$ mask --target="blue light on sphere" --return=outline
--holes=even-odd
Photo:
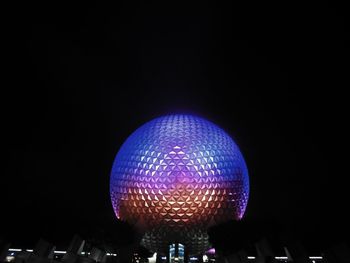
[[[234,219],[240,221],[245,211],[249,194],[249,181],[247,168],[239,148],[228,134],[216,125],[202,118],[190,115],[167,115],[150,121],[138,128],[124,143],[118,153],[114,162],[111,174],[110,187],[111,198],[114,211],[117,217],[133,224],[140,224],[146,232],[145,239],[145,245],[154,250],[165,242],[175,241],[184,243],[188,246],[196,247],[193,237],[197,234],[203,242],[196,248],[201,251],[207,247],[206,229],[210,225]]]

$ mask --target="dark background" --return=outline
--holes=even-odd
[[[46,1],[9,7],[3,42],[7,46],[1,51],[6,58],[2,90],[2,124],[5,157],[1,176],[0,235],[10,240],[14,245],[32,247],[40,236],[64,247],[75,232],[88,237],[97,231],[114,231],[122,240],[127,232],[116,222],[109,199],[109,175],[113,160],[123,141],[141,124],[159,115],[179,112],[192,113],[212,120],[233,136],[244,154],[250,173],[251,193],[245,219],[253,225],[293,232],[311,249],[318,249],[346,239],[349,228],[348,168],[347,133],[345,129],[348,123],[348,63],[349,59],[347,18],[344,6],[332,1],[270,2],[220,3],[164,1],[140,4],[131,1],[124,3],[116,1],[115,5],[83,3],[65,4]]]

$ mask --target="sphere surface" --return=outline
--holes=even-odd
[[[117,217],[142,227],[146,232],[144,239],[144,245],[154,251],[159,249],[168,242],[179,242],[191,247],[193,251],[206,249],[208,243],[206,229],[210,225],[234,219],[238,220],[242,218],[246,208],[249,192],[249,182],[247,168],[242,155],[238,147],[227,133],[214,124],[202,118],[190,115],[167,115],[153,120],[140,127],[125,141],[117,155],[112,168],[110,184],[110,191],[113,208]]]

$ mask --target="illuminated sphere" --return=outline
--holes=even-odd
[[[143,244],[154,252],[164,250],[169,243],[178,242],[184,244],[193,253],[201,252],[208,247],[208,237],[206,233],[208,226],[231,220],[240,220],[245,212],[249,193],[249,181],[247,168],[239,148],[228,134],[216,125],[202,118],[190,115],[168,115],[151,120],[139,128],[124,142],[115,159],[111,173],[110,186],[111,199],[114,211],[117,217],[139,227],[144,231]]]

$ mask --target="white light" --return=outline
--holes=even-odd
[[[154,253],[152,257],[148,258],[148,262],[151,263],[156,263],[157,253]]]
[[[308,258],[313,259],[318,259],[322,260],[324,258],[320,256],[311,256]]]
[[[248,256],[247,259],[255,259],[255,257],[253,256]]]
[[[281,256],[279,257],[275,257],[275,259],[279,259],[286,260],[289,258],[285,256]]]
[[[11,252],[20,252],[23,250],[21,249],[13,248],[9,248],[8,251]],[[65,251],[61,251],[57,250],[53,252],[55,253],[53,254],[64,254],[68,253]],[[117,256],[117,254],[115,254],[107,253],[107,256]],[[33,249],[25,249],[25,251],[29,252],[33,252]],[[87,254],[90,255],[90,251],[89,253],[83,252],[80,253],[83,255]]]
[[[6,256],[4,263],[5,262],[13,262],[15,258],[14,256]]]

